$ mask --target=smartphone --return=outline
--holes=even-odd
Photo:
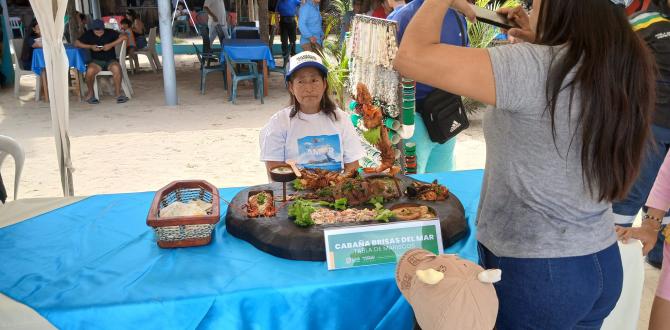
[[[471,4],[470,5],[475,12],[477,20],[487,24],[493,25],[505,29],[509,29],[517,27],[512,21],[508,20],[506,16],[497,13],[497,12],[484,8]]]

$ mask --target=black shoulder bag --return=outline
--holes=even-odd
[[[469,127],[469,123],[461,97],[440,89],[435,88],[424,100],[417,100],[416,105],[416,110],[421,116],[429,134],[430,139],[434,142],[442,144],[454,137],[462,131]],[[458,13],[455,13],[462,39],[462,45],[466,47],[466,37],[462,22]]]

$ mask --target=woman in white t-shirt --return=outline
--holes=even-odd
[[[317,54],[310,52],[303,52],[294,56],[290,60],[286,77],[292,105],[277,112],[262,129],[260,133],[261,161],[265,162],[268,169],[289,160],[295,161],[299,167],[335,171],[353,171],[359,167],[358,160],[363,157],[364,152],[359,135],[356,133],[348,114],[338,108],[328,96],[327,69]]]

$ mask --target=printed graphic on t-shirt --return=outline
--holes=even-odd
[[[297,140],[298,146],[298,164],[305,168],[329,170],[330,171],[340,171],[343,167],[341,162],[342,156],[340,145],[340,138],[338,134],[333,135],[306,136]]]

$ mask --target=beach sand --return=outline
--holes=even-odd
[[[263,165],[259,160],[258,132],[272,114],[287,105],[288,97],[281,74],[270,73],[269,94],[262,106],[259,100],[255,100],[250,85],[241,85],[237,105],[228,102],[221,75],[215,72],[208,76],[206,95],[200,95],[198,64],[195,56],[177,55],[176,59],[179,107],[165,107],[162,74],[148,71],[148,62],[142,61],[143,71],[130,76],[136,94],[127,104],[116,104],[113,96],[103,95],[98,105],[81,104],[75,96],[70,97],[70,132],[74,190],[76,195],[86,195],[157,190],[173,180],[188,179],[204,179],[219,187],[247,186],[264,183],[267,179]],[[19,99],[14,98],[12,88],[0,89],[0,134],[14,137],[26,150],[26,159],[19,189],[19,198],[62,196],[49,105],[34,102],[34,79],[24,78]],[[455,170],[484,168],[485,148],[481,124],[482,110],[472,116],[470,128],[458,136],[455,152]],[[647,266],[643,307],[640,319],[640,329],[646,328],[653,294],[658,278],[658,271]],[[11,197],[13,190],[14,164],[10,157],[2,166],[2,175]]]

